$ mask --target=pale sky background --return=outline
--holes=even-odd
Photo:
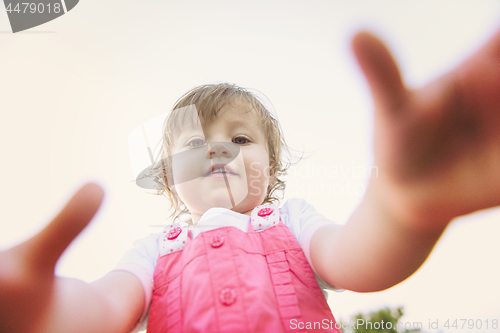
[[[329,218],[343,224],[358,202],[367,178],[359,175],[371,167],[371,102],[367,87],[354,62],[349,45],[354,32],[364,28],[375,32],[387,42],[401,66],[404,77],[413,86],[421,85],[456,65],[486,40],[500,25],[500,1],[367,1],[181,1],[82,0],[71,12],[53,21],[21,33],[11,34],[6,11],[0,8],[0,107],[2,118],[0,136],[4,181],[0,189],[1,201],[0,247],[6,247],[27,238],[49,221],[75,189],[87,180],[97,180],[107,189],[105,202],[91,225],[66,253],[57,269],[59,274],[91,281],[111,270],[134,239],[159,230],[151,225],[166,224],[166,199],[148,194],[134,184],[128,148],[128,135],[140,124],[167,111],[182,94],[196,85],[225,81],[260,90],[272,101],[290,146],[311,156],[289,171],[287,197],[303,197]],[[496,208],[456,220],[445,233],[427,262],[414,276],[388,291],[368,294],[331,293],[329,301],[336,318],[346,320],[356,312],[376,310],[384,306],[404,306],[407,314],[402,320],[422,322],[427,331],[428,322],[438,320],[443,332],[492,332],[496,330],[445,330],[442,326],[447,319],[461,319],[500,320],[500,242],[500,210]]]

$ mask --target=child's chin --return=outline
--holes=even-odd
[[[209,208],[218,207],[225,208],[234,210],[234,208],[238,208],[242,204],[246,197],[248,193],[232,193],[232,199],[229,194],[230,193],[225,193],[215,194],[211,195],[210,199],[210,203],[211,207]]]

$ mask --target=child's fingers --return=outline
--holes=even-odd
[[[476,109],[489,110],[493,112],[492,117],[498,116],[498,112],[500,104],[500,31],[499,29],[485,45],[469,58],[454,71],[458,79],[460,90],[462,100],[474,105]]]
[[[23,245],[26,249],[27,260],[38,267],[54,267],[57,261],[66,248],[72,241],[87,225],[91,220],[97,211],[102,201],[104,193],[101,187],[92,183],[88,183],[79,189],[72,197],[65,206],[51,222],[39,233]]]
[[[386,46],[377,38],[367,32],[360,32],[354,38],[352,42],[352,47],[359,64],[367,79],[377,108],[387,112],[396,112],[402,109],[407,96],[407,92],[405,88],[397,65]]]

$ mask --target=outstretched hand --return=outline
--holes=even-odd
[[[78,190],[54,219],[41,232],[22,244],[0,253],[0,332],[32,332],[33,328],[38,326],[43,319],[44,312],[48,309],[53,296],[54,272],[55,266],[60,256],[71,242],[85,227],[93,217],[100,205],[103,197],[103,191],[97,184],[88,183]]]
[[[405,86],[395,61],[383,43],[371,34],[364,32],[357,34],[353,41],[354,52],[369,84],[375,104],[374,155],[379,177],[370,179],[368,192],[375,193],[380,203],[398,219],[426,229],[443,228],[453,217],[489,207],[500,205],[500,30],[476,53],[454,70],[420,89],[410,90]]]

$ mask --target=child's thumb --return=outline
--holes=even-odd
[[[92,183],[87,183],[76,192],[52,221],[40,232],[25,243],[26,249],[27,260],[31,262],[33,266],[41,268],[51,267],[53,269],[60,256],[77,235],[84,229],[94,216],[101,204],[104,194],[103,190],[99,185]]]
[[[397,112],[401,109],[407,97],[407,92],[405,88],[397,65],[386,46],[380,40],[370,33],[366,32],[360,32],[354,38],[352,42],[352,46],[354,53],[370,87],[376,108],[385,112]]]

